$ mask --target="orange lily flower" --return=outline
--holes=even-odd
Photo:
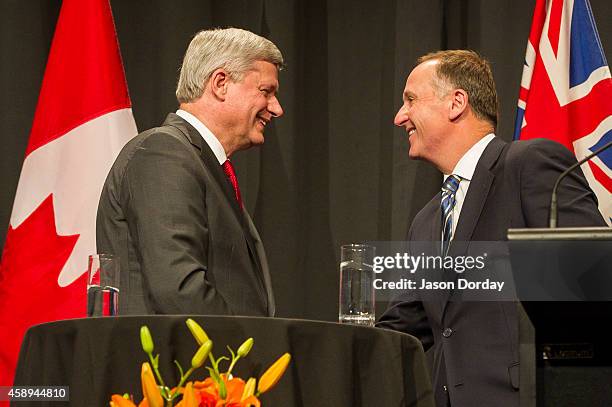
[[[163,399],[154,377],[153,372],[148,362],[142,363],[141,376],[141,380],[143,395],[148,402],[149,407],[164,407]]]
[[[249,407],[251,406],[260,407],[260,401],[253,395],[242,400],[245,384],[244,380],[237,378],[227,379],[226,375],[221,375],[227,391],[227,395],[224,400],[220,398],[218,384],[210,377],[202,381],[194,383],[194,388],[201,398],[200,407]]]
[[[129,399],[127,399],[120,395],[116,394],[113,394],[111,398],[110,406],[113,407],[136,407],[136,405]]]
[[[184,389],[183,393],[182,391],[183,396],[182,400],[175,407],[199,407],[201,399],[199,395],[194,391],[192,382],[188,382]]]

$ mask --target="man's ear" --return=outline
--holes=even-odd
[[[466,91],[462,89],[454,89],[451,93],[451,101],[449,113],[449,120],[453,121],[460,117],[467,109],[469,104],[469,99],[468,95]]]
[[[225,100],[226,95],[228,86],[230,81],[230,77],[227,71],[222,68],[217,68],[212,74],[209,81],[211,91],[215,96],[221,100]]]

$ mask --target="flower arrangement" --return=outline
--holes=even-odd
[[[181,376],[179,383],[176,387],[172,388],[167,387],[158,370],[159,354],[153,356],[154,344],[150,331],[147,326],[141,326],[140,337],[142,347],[151,362],[143,362],[141,369],[141,382],[144,399],[137,405],[134,401],[133,397],[127,393],[123,395],[113,394],[110,403],[110,407],[171,407],[177,402],[176,407],[261,407],[259,396],[268,391],[277,383],[284,373],[291,359],[289,352],[284,354],[265,371],[258,381],[253,376],[245,382],[242,378],[233,377],[231,373],[238,360],[245,357],[250,351],[254,342],[253,338],[246,339],[235,352],[228,346],[231,358],[224,356],[215,359],[212,353],[213,344],[204,330],[197,322],[191,319],[187,319],[186,324],[198,344],[199,348],[192,358],[190,368],[185,372],[178,362],[174,361]],[[209,377],[202,381],[187,381],[193,372],[203,366],[208,358],[210,366],[205,368],[209,371]],[[220,373],[219,364],[223,361],[229,362],[229,366],[224,373]]]

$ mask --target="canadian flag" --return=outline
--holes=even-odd
[[[98,200],[107,174],[115,158],[125,143],[137,133],[119,51],[109,0],[64,0],[61,9],[53,39],[14,203],[0,267],[0,386],[11,385],[22,339],[26,330],[36,323],[85,316],[87,257],[96,251],[95,223]]]

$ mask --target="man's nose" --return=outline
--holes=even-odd
[[[394,124],[397,126],[403,126],[407,120],[407,110],[404,105],[398,110],[398,111],[394,119]]]
[[[278,117],[282,116],[284,112],[280,103],[277,97],[275,96],[270,99],[270,100],[268,104],[268,110],[272,115],[274,117]]]

